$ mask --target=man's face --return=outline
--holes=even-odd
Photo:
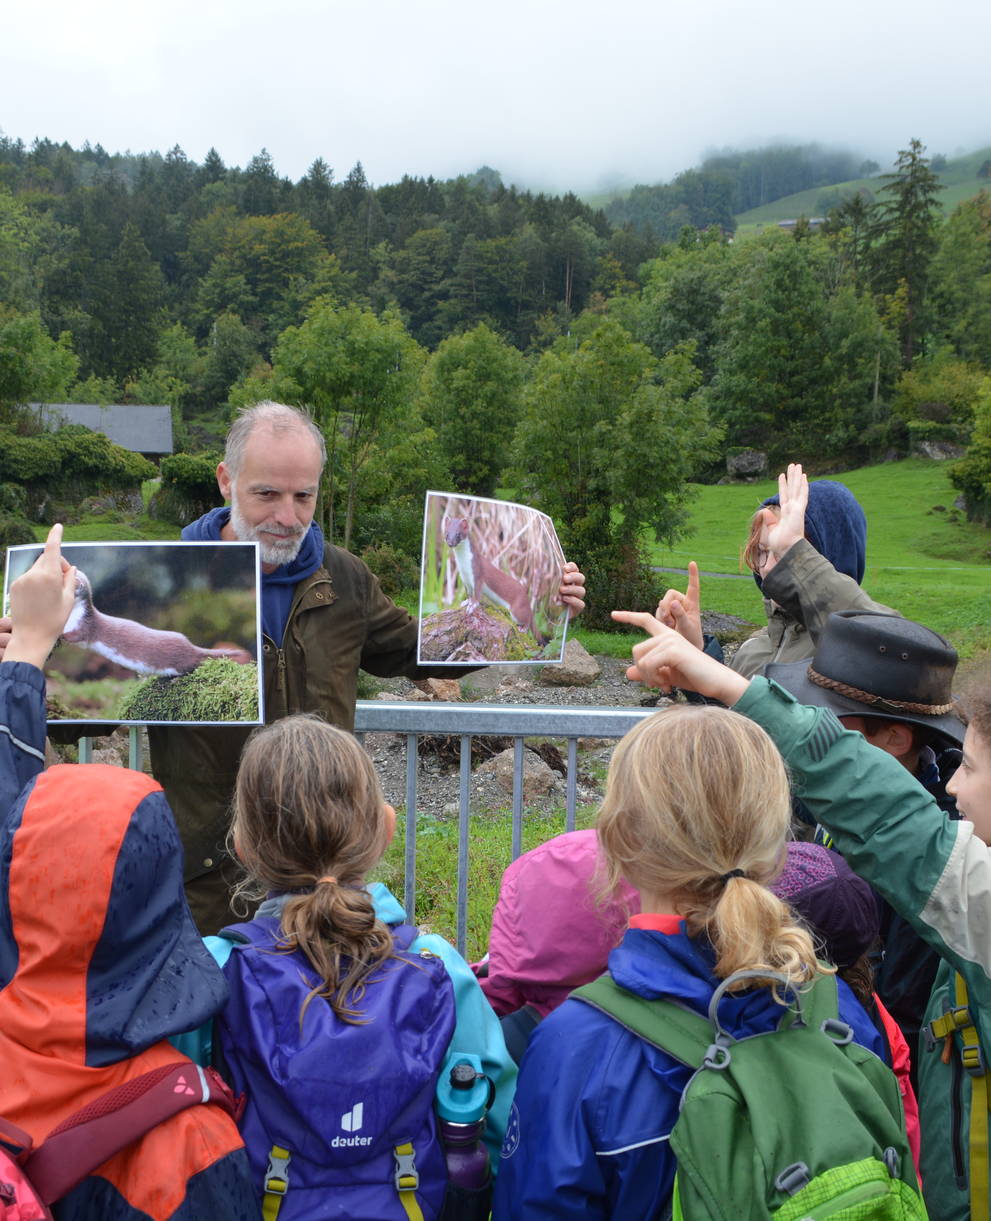
[[[241,541],[258,541],[263,567],[268,571],[292,561],[297,555],[314,513],[321,470],[319,450],[313,438],[303,429],[277,433],[260,425],[248,437],[237,478],[231,479],[224,462],[220,463],[217,471],[218,485],[223,496],[231,502],[231,526],[234,537]]]
[[[968,726],[964,740],[962,761],[945,788],[956,800],[958,809],[962,817],[972,822],[978,837],[986,844],[991,844],[991,744],[976,732],[973,726]]]

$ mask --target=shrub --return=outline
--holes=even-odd
[[[378,579],[384,592],[389,596],[394,598],[404,590],[416,587],[419,579],[419,566],[410,556],[387,543],[369,545],[361,553],[361,558]]]
[[[216,468],[221,455],[210,452],[196,455],[178,454],[163,459],[161,463],[161,486],[149,506],[150,516],[184,526],[199,517],[221,502],[216,479]]]
[[[25,517],[0,510],[0,569],[6,564],[6,548],[26,544],[32,544],[37,542],[33,528]]]
[[[950,467],[950,480],[964,495],[968,517],[991,526],[991,399],[985,399],[976,409],[974,430],[971,444],[964,458]]]
[[[8,428],[0,428],[0,480],[19,485],[24,489],[26,506],[32,515],[44,516],[46,508],[54,501],[77,506],[89,496],[139,492],[142,481],[153,477],[156,473],[154,465],[142,457],[115,444],[105,436],[77,425],[68,425],[55,432],[26,436],[18,435]]]
[[[937,430],[925,434],[926,439],[966,441],[972,426],[977,405],[991,393],[991,378],[978,366],[959,360],[949,348],[941,348],[930,357],[917,362],[899,377],[892,403],[892,414],[909,426],[914,435],[918,433],[918,424],[927,423],[943,427],[940,434]]]

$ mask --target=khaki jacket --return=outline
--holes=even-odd
[[[281,645],[263,636],[264,702],[266,724],[300,711],[318,713],[329,722],[349,730],[353,728],[359,668],[379,676],[412,676],[437,672],[417,668],[417,621],[384,594],[376,578],[362,561],[342,549],[326,545],[323,566],[296,586]],[[165,790],[176,819],[185,850],[185,877],[188,881],[221,866],[236,772],[251,727],[148,727],[152,772]],[[445,677],[456,677],[467,670],[444,667]]]
[[[801,539],[792,546],[762,581],[768,625],[743,643],[729,665],[746,678],[761,673],[766,664],[796,662],[813,657],[821,633],[830,613],[844,610],[895,612],[870,598],[853,578],[840,572],[806,540]]]

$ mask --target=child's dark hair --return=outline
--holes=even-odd
[[[985,674],[985,682],[980,689],[971,688],[965,695],[962,701],[964,717],[968,726],[972,727],[985,745],[991,749],[991,686],[987,683]]]
[[[288,717],[254,732],[243,751],[236,783],[230,845],[248,875],[237,887],[236,894],[259,899],[268,891],[291,894],[282,911],[281,926],[287,948],[302,950],[322,980],[306,1000],[323,996],[343,1021],[360,1021],[359,1005],[368,976],[394,953],[391,931],[376,917],[372,899],[363,884],[366,875],[384,853],[390,833],[380,784],[369,757],[350,734],[310,715]]]

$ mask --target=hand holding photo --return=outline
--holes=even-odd
[[[521,504],[428,491],[425,512],[418,661],[425,664],[545,663],[562,659],[569,612],[558,596],[565,560],[552,522],[546,515]]]

